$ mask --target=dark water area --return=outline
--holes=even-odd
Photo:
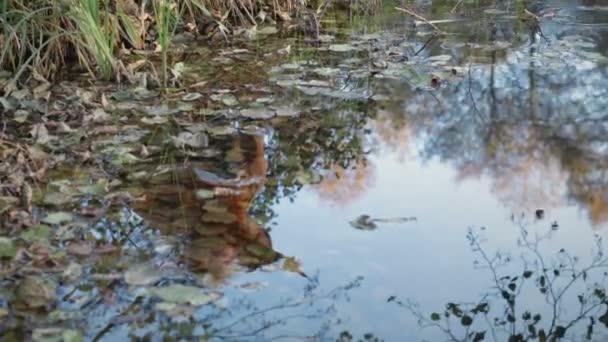
[[[375,17],[328,11],[320,46],[315,46],[305,37],[268,37],[212,52],[202,48],[185,61],[188,67],[209,79],[208,106],[191,115],[184,103],[151,104],[149,122],[176,114],[170,124],[106,136],[94,146],[110,160],[120,159],[121,189],[133,199],[87,227],[86,240],[120,247],[118,252],[85,255],[76,261],[82,268],[77,282],[64,281],[58,284],[54,311],[17,314],[10,286],[0,290],[0,305],[11,315],[1,326],[4,337],[18,339],[34,330],[34,339],[69,340],[73,331],[82,331],[85,340],[337,341],[421,341],[542,340],[542,333],[570,341],[606,341],[608,322],[605,288],[608,264],[601,241],[608,226],[608,1],[552,1],[531,3],[516,1],[493,2],[415,1],[411,8],[447,33],[438,36],[425,24],[395,10],[386,2]],[[144,138],[152,156],[144,162],[125,163],[122,147]],[[58,172],[55,180],[84,178],[85,170]]]

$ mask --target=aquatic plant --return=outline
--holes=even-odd
[[[100,76],[105,79],[110,79],[113,73],[116,69],[115,62],[115,44],[117,37],[117,26],[113,16],[109,15],[109,1],[97,0],[74,0],[71,9],[70,16],[75,24],[75,30],[72,41],[79,60],[83,66],[92,71],[90,66],[95,65],[99,70]]]
[[[16,80],[26,72],[34,70],[47,79],[55,77],[58,71],[64,67],[76,63],[92,74],[107,79],[117,75],[120,69],[117,54],[119,48],[152,49],[156,44],[148,44],[151,38],[156,38],[163,63],[164,76],[162,84],[166,84],[166,76],[168,47],[172,36],[178,29],[189,30],[200,30],[202,26],[210,25],[223,34],[233,25],[256,25],[258,21],[271,16],[264,12],[271,8],[273,16],[289,20],[289,13],[305,5],[305,1],[286,0],[272,1],[267,4],[265,0],[151,0],[5,0],[0,3],[0,68],[14,73]],[[156,34],[150,34],[149,29],[154,29]]]
[[[588,257],[576,256],[562,248],[553,255],[546,253],[548,241],[559,231],[558,223],[552,222],[546,231],[533,231],[523,218],[514,220],[519,230],[515,254],[502,251],[491,252],[486,246],[487,240],[483,233],[484,229],[469,229],[467,239],[476,259],[474,264],[477,269],[487,271],[491,280],[490,288],[478,300],[467,302],[452,301],[446,304],[443,310],[427,314],[421,311],[419,304],[410,299],[402,301],[392,295],[387,300],[405,308],[416,318],[421,328],[431,328],[440,331],[449,341],[471,341],[476,342],[489,340],[528,341],[556,341],[564,339],[577,340],[592,340],[602,334],[603,327],[608,327],[608,297],[606,293],[606,285],[608,263],[602,238],[594,235],[595,246]],[[537,212],[536,219],[543,218]]]

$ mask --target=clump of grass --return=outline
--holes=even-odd
[[[178,15],[176,11],[177,7],[175,3],[173,3],[168,0],[153,0],[153,9],[158,37],[158,43],[161,51],[162,65],[162,85],[165,89],[167,85],[168,63],[168,50],[171,39],[175,32]]]
[[[117,29],[117,24],[114,17],[110,15],[109,6],[109,0],[72,0],[72,8],[69,14],[75,25],[75,29],[72,35],[72,42],[76,51],[81,64],[92,72],[90,66],[95,65],[99,70],[101,77],[105,79],[111,79],[116,69],[115,60],[115,46],[118,34]],[[101,8],[103,8],[103,15]]]
[[[0,69],[13,71],[17,79],[32,69],[48,79],[56,75],[63,67],[76,63],[97,77],[109,79],[117,75],[119,65],[116,52],[122,47],[145,49],[151,47],[148,29],[154,27],[163,65],[163,86],[167,84],[168,57],[171,38],[180,27],[201,22],[213,22],[224,32],[229,25],[255,25],[259,11],[269,11],[268,15],[277,17],[277,13],[284,14],[304,5],[306,0],[0,0]]]

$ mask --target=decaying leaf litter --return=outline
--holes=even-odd
[[[175,87],[163,94],[147,81],[148,73],[134,74],[135,83],[118,87],[114,84],[83,85],[81,80],[62,81],[53,86],[43,77],[32,77],[31,86],[13,90],[0,99],[3,110],[3,128],[0,134],[0,195],[2,276],[7,287],[0,293],[0,318],[10,327],[23,319],[34,328],[32,336],[79,340],[86,329],[48,327],[52,322],[83,322],[82,314],[96,302],[107,306],[121,302],[113,324],[143,320],[142,308],[124,299],[142,296],[153,302],[155,310],[179,317],[192,315],[197,306],[214,305],[220,309],[225,305],[221,291],[209,288],[210,280],[203,275],[186,269],[177,257],[186,236],[163,235],[154,230],[154,222],[143,223],[128,205],[145,197],[142,185],[161,176],[160,184],[170,184],[177,169],[191,161],[212,165],[225,162],[226,143],[238,134],[258,135],[280,130],[283,123],[292,120],[316,120],[323,112],[343,103],[381,105],[389,100],[380,85],[386,80],[410,83],[424,91],[436,89],[435,77],[443,82],[461,82],[465,75],[463,67],[449,55],[416,56],[420,45],[389,33],[355,36],[344,42],[330,35],[323,37],[324,43],[317,47],[291,40],[286,43],[272,39],[261,47],[246,42],[214,52],[205,50],[171,66],[169,83]],[[306,276],[296,258],[287,256],[276,262],[274,252],[263,246],[246,246],[248,260],[238,267],[262,266],[267,271],[281,270]],[[550,47],[544,56],[568,60],[568,54],[581,55],[576,46]],[[353,91],[342,81],[346,78],[369,83],[370,87]],[[212,237],[225,233],[217,230],[198,242],[203,246],[226,243]],[[326,66],[314,59],[301,58],[299,54],[320,54]],[[299,181],[305,183],[318,177],[300,174]],[[504,49],[506,45],[494,44],[479,49]],[[210,61],[202,65],[192,62],[198,56]],[[201,192],[198,197],[211,198],[216,194]],[[126,70],[135,70],[142,62],[136,61]],[[170,221],[171,229],[179,229],[179,222]]]

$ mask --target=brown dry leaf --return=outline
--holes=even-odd
[[[111,107],[113,107],[107,98],[104,92],[103,94],[102,92],[101,97],[101,102],[102,108],[106,110],[110,110],[114,108]]]
[[[42,308],[48,306],[55,301],[56,296],[55,293],[55,286],[39,277],[35,276],[29,276],[24,278],[17,289],[17,299],[29,308]]]
[[[127,70],[132,74],[133,74],[141,68],[147,63],[147,60],[145,59],[140,59],[140,60],[130,63],[127,66]]]
[[[206,86],[208,82],[206,81],[202,81],[193,84],[188,87],[191,89],[198,88],[202,88]]]
[[[275,13],[281,21],[288,22],[292,20],[288,13],[283,11],[277,10],[276,9]]]
[[[83,124],[86,125],[93,123],[104,123],[110,120],[111,118],[109,114],[102,108],[95,108],[91,113],[84,116],[83,119]]]
[[[76,242],[78,243],[73,243],[68,246],[67,251],[69,254],[73,254],[73,255],[85,257],[90,255],[93,251],[93,248],[91,244],[86,242]]]
[[[49,99],[51,94],[50,89],[51,84],[47,82],[44,82],[37,86],[33,89],[33,95],[35,99],[43,99],[47,100]]]
[[[34,138],[35,142],[41,144],[45,144],[51,141],[54,137],[51,136],[48,131],[44,123],[40,123],[32,126],[32,128],[29,133]]]

